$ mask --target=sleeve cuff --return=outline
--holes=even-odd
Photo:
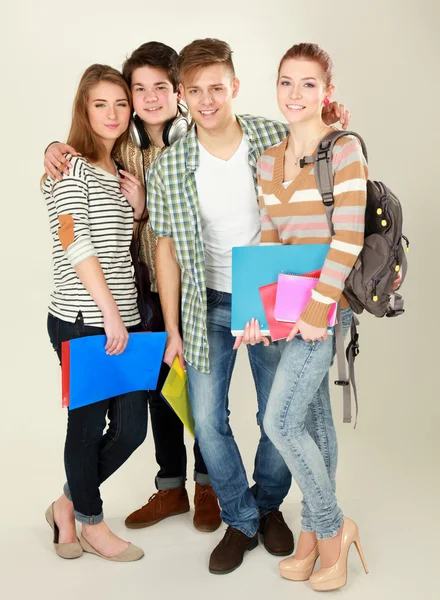
[[[75,267],[86,260],[92,257],[97,255],[96,251],[90,239],[78,239],[66,249],[66,255],[72,266]]]
[[[311,299],[310,300],[302,314],[300,318],[306,323],[312,326],[322,328],[328,328],[328,315],[333,304],[327,304]]]

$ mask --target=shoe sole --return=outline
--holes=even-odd
[[[289,556],[293,553],[294,549],[294,545],[288,550],[280,552],[275,552],[270,549],[266,544],[264,540],[264,535],[260,533],[259,536],[260,536],[264,546],[265,550],[270,554],[277,557]]]
[[[345,574],[333,580],[321,583],[317,583],[315,584],[311,583],[311,586],[314,591],[320,591],[324,592],[329,591],[333,591],[341,588],[345,586],[347,582],[346,574]]]
[[[180,515],[180,514],[184,514],[190,511],[190,508],[183,510],[174,512],[153,521],[146,522],[142,523],[130,523],[125,520],[125,526],[130,529],[138,529],[150,527],[168,518]]]
[[[239,563],[232,568],[227,570],[222,571],[209,569],[209,573],[216,575],[225,575],[231,573],[241,566],[243,562],[244,556],[243,557]],[[257,547],[258,545],[258,538],[252,542],[248,545],[246,549],[247,551],[251,551]]]
[[[289,572],[279,570],[280,574],[280,576],[286,579],[293,581],[307,581],[310,577],[311,574],[307,573],[309,572],[291,573],[287,573]]]

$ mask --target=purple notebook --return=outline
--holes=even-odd
[[[303,312],[312,296],[312,291],[317,285],[320,279],[298,275],[280,274],[278,277],[278,282],[274,313],[275,320],[295,323]],[[328,315],[330,328],[335,325],[337,308],[337,303],[334,303]]]

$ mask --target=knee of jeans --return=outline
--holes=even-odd
[[[213,410],[209,410],[209,407],[204,407],[193,414],[195,425],[195,433],[198,440],[203,439],[208,440],[214,436],[225,433],[228,425],[228,416],[217,413]]]
[[[135,427],[132,426],[128,428],[122,428],[119,433],[118,438],[118,442],[126,447],[131,453],[135,450],[145,441],[147,433],[147,421],[137,423]]]
[[[269,406],[266,410],[263,421],[263,429],[267,436],[273,444],[277,447],[281,444],[280,416],[278,411],[270,410]]]
[[[295,417],[297,416],[290,411],[289,411],[284,415],[281,414],[279,410],[271,410],[268,407],[263,422],[263,427],[266,434],[275,447],[279,449],[285,444],[287,439],[291,443],[293,439],[299,437],[305,429],[305,423]]]

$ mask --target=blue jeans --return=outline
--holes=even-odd
[[[144,441],[147,431],[148,407],[147,391],[135,391],[68,411],[67,416],[67,430],[64,453],[64,459],[67,482],[64,487],[64,492],[73,502],[75,517],[79,522],[92,525],[100,523],[103,519],[103,506],[99,486],[114,473]],[[85,325],[80,313],[75,323],[67,322],[48,314],[48,331],[51,342],[61,362],[62,342],[81,337],[104,334],[104,329]],[[137,326],[129,328],[129,332],[137,330]]]
[[[250,489],[242,460],[229,423],[228,393],[237,353],[232,349],[235,339],[231,332],[231,294],[207,289],[207,323],[211,372],[206,375],[188,365],[187,370],[190,398],[195,424],[195,432],[214,490],[218,496],[224,522],[251,537],[258,531],[260,517],[272,510],[277,510],[287,494],[291,483],[291,474],[283,459],[263,430],[262,426],[269,394],[281,355],[281,349],[278,343],[266,347],[262,344],[248,347],[249,359],[257,393],[258,408],[257,419],[261,434],[255,461],[254,479],[255,485]]]
[[[282,455],[303,495],[302,507],[302,527],[303,531],[316,532],[318,540],[335,536],[342,525],[343,514],[337,503],[335,492],[335,477],[337,462],[337,441],[331,409],[329,387],[329,371],[335,352],[335,336],[329,336],[327,341],[305,342],[299,336],[285,344],[280,363],[272,387],[264,420],[264,428],[268,436]],[[342,311],[342,324],[345,335],[351,323],[352,312],[349,308]]]

